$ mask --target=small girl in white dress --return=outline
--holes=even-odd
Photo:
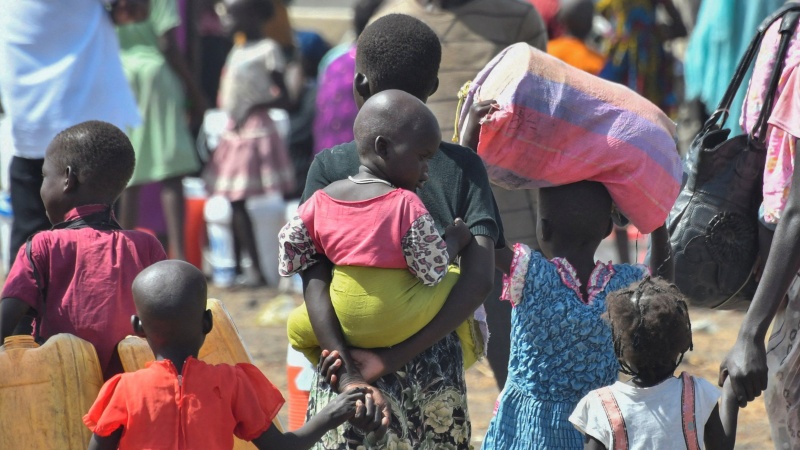
[[[673,374],[686,352],[692,348],[691,327],[687,305],[678,289],[662,280],[649,278],[610,294],[606,301],[607,310],[605,317],[611,326],[615,352],[623,372],[633,377],[627,382],[618,381],[612,385],[592,391],[581,400],[568,420],[585,435],[585,449],[625,450],[630,449],[734,449],[738,405],[727,380],[723,388],[722,399],[718,407],[719,390],[706,380],[693,377],[684,372],[677,378]]]

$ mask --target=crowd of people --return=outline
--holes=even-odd
[[[800,448],[800,345],[794,345],[800,323],[800,183],[794,169],[799,138],[800,38],[786,20],[767,24],[751,76],[728,110],[715,112],[758,25],[788,2],[773,0],[354,0],[352,29],[340,43],[329,43],[316,31],[291,29],[286,0],[0,0],[0,98],[9,134],[0,152],[12,152],[8,186],[14,215],[11,259],[0,302],[0,338],[29,333],[41,341],[64,332],[93,344],[106,382],[83,421],[93,434],[88,448],[232,448],[234,435],[261,448],[372,449],[469,449],[472,444],[465,369],[485,355],[501,389],[482,449],[734,448],[739,410],[764,392],[775,448]],[[502,188],[478,150],[493,147],[486,126],[500,99],[469,103],[478,73],[517,43],[576,72],[586,79],[617,83],[679,125],[672,156],[686,152],[677,137],[715,114],[724,114],[734,135],[742,129],[766,143],[762,204],[758,214],[759,261],[754,270],[759,283],[735,343],[720,365],[719,386],[676,370],[693,343],[688,299],[674,284],[666,211],[650,235],[647,266],[630,263],[625,217],[620,212],[620,185],[586,176],[533,189]],[[266,194],[299,201],[300,206],[277,235],[279,275],[302,277],[304,302],[288,319],[289,342],[316,366],[304,426],[286,433],[273,425],[284,398],[254,365],[208,365],[197,358],[212,325],[204,273],[185,261],[183,177],[202,176],[208,193],[229,201],[237,261],[248,255],[259,287],[268,283],[247,201]],[[126,373],[115,346],[130,333],[145,338],[157,361],[140,371]],[[207,159],[196,152],[208,111],[215,106],[227,119]],[[595,260],[602,241],[614,234],[619,264]],[[135,229],[155,210],[167,225],[160,235]],[[590,122],[599,106],[572,109],[573,123]],[[286,110],[289,126],[282,132],[273,111]],[[627,140],[657,140],[627,129]],[[778,74],[771,73],[778,54],[784,56]],[[602,140],[622,139],[603,129]],[[556,113],[540,107],[543,118]],[[158,195],[146,195],[155,182]]]

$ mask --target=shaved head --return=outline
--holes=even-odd
[[[187,339],[196,338],[198,334],[202,336],[202,323],[207,301],[207,284],[204,274],[191,264],[176,260],[166,260],[154,264],[143,270],[133,282],[132,289],[137,312],[149,339],[161,341],[180,341]]]
[[[354,126],[354,135],[360,156],[366,155],[373,150],[376,139],[380,136],[384,137],[391,142],[405,142],[413,140],[435,140],[438,144],[441,140],[441,133],[437,119],[424,103],[412,95],[399,90],[387,90],[378,93],[369,98],[360,110],[356,118]]]

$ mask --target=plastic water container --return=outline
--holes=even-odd
[[[285,213],[286,205],[280,193],[246,199],[246,207],[252,222],[262,273],[270,286],[277,286],[280,279],[278,272],[279,246],[278,239],[278,233],[285,223]]]
[[[184,234],[185,256],[187,261],[199,269],[203,270],[203,250],[206,240],[206,236],[204,216],[204,209],[207,198],[205,183],[201,178],[187,177],[182,180],[185,202],[185,217]]]
[[[314,366],[307,360],[303,354],[295,350],[288,344],[287,355],[287,364],[288,406],[288,428],[290,431],[298,429],[305,423],[307,408],[314,376],[315,370]]]
[[[213,326],[198,354],[199,359],[210,364],[222,364],[253,363],[252,358],[247,350],[235,325],[230,315],[222,302],[216,299],[208,299],[207,308],[211,310],[213,318]],[[145,339],[135,336],[129,336],[118,344],[117,348],[124,370],[130,372],[144,368],[147,363],[154,360],[154,356]],[[234,438],[234,450],[255,449],[254,444]],[[284,429],[277,416],[273,422],[280,431]]]
[[[4,191],[0,193],[0,267],[2,270],[2,274],[7,274],[10,268],[9,263],[12,252],[10,244],[11,229],[13,220],[13,212],[11,207],[10,196],[8,192]],[[14,253],[19,249],[13,249]]]
[[[92,435],[81,419],[96,399],[103,382],[102,374],[99,361],[93,346],[88,342],[69,334],[59,334],[52,337],[41,347],[35,343],[32,336],[25,335],[7,337],[0,351],[0,448],[27,450],[86,449]]]
[[[210,262],[212,269],[212,283],[219,287],[228,287],[234,284],[236,274],[235,269],[236,265],[232,226],[232,208],[229,201],[225,198],[220,196],[213,196],[205,203],[204,213],[207,229],[210,253]]]
[[[288,146],[288,141],[291,128],[289,114],[286,110],[273,108],[268,111],[269,117],[275,124],[278,134],[285,144]]]

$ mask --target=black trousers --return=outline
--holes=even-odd
[[[31,234],[43,230],[49,229],[51,225],[47,217],[40,193],[43,180],[42,173],[43,159],[27,159],[14,156],[10,165],[10,187],[11,205],[14,214],[10,239],[11,259],[9,267],[13,264],[19,249]]]

